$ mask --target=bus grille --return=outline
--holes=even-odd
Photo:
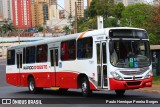
[[[133,86],[140,85],[141,84],[140,80],[139,82],[127,82],[128,87],[129,86]]]
[[[144,73],[144,71],[120,71],[122,74],[127,75],[140,75]]]

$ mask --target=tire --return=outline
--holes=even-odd
[[[31,76],[28,80],[28,84],[29,92],[33,94],[37,93],[38,92],[38,88],[36,88],[34,78],[32,77]]]
[[[116,95],[122,97],[120,96],[124,96],[125,90],[116,90],[115,89]]]
[[[85,97],[87,97],[91,95],[92,91],[91,92],[89,82],[87,78],[82,78],[81,85],[82,95]]]

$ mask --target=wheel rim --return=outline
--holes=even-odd
[[[83,93],[86,93],[87,89],[87,85],[86,82],[83,82],[82,85],[82,89]]]
[[[34,88],[34,83],[35,82],[31,81],[29,87],[31,91],[33,91],[35,87]]]

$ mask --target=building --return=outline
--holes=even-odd
[[[77,4],[76,8],[77,6],[77,13],[78,17],[84,17],[84,0],[64,0],[64,5],[65,3],[64,8],[66,10],[65,13],[65,18],[69,18],[71,15],[71,17],[75,17],[75,1]]]
[[[65,18],[67,18],[67,19],[71,16],[75,16],[75,4],[76,0],[64,0],[64,9],[66,10],[65,13]]]
[[[0,17],[1,19],[3,15],[1,14],[3,14],[2,1],[3,0],[0,0]]]
[[[77,11],[77,17],[79,18],[80,17],[84,17],[84,0],[77,0],[76,2],[77,4],[76,5],[77,9],[76,7]]]
[[[49,14],[50,18],[49,17],[50,20],[55,19],[59,19],[59,12],[57,4],[57,0],[50,0],[50,4],[49,2],[50,6],[49,4],[49,10],[50,16]]]
[[[64,19],[65,17],[65,10],[59,10],[59,19]]]
[[[12,0],[0,0],[0,17],[4,18],[2,19],[12,20]]]
[[[31,7],[32,14],[31,12],[32,16],[32,26],[35,27],[44,26],[45,25],[47,20],[49,20],[50,17],[49,16],[50,12],[49,14],[49,0],[32,0]]]
[[[145,1],[143,0],[114,0],[117,5],[120,1],[121,2],[125,5],[123,6],[127,6],[131,4],[139,3],[143,3]]]
[[[31,10],[31,0],[12,0],[12,4],[13,18],[13,24],[16,28],[21,29],[31,28],[32,26]]]
[[[154,75],[160,75],[160,45],[150,45],[151,52],[152,62],[152,70]]]

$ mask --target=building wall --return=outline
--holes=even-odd
[[[80,17],[84,17],[84,0],[78,0],[76,1],[77,3],[77,17],[79,18]]]
[[[31,28],[32,27],[31,12],[31,0],[12,0],[12,4],[13,16],[13,25],[18,28],[21,29]]]
[[[10,19],[11,21],[12,17],[12,0],[0,0],[0,13],[2,18],[3,16],[3,19]]]
[[[49,0],[36,0],[32,1],[31,8],[32,6],[32,23],[33,27],[45,26],[44,25],[46,24],[46,20],[49,20],[50,16],[49,13],[50,15],[49,10]]]
[[[65,11],[65,16],[67,18],[70,16],[70,13],[72,16],[75,17],[75,2],[77,2],[78,5],[77,5],[79,7],[77,8],[77,14],[78,14],[78,17],[84,17],[84,0],[64,0],[64,3],[65,5],[64,5],[65,10],[67,10]],[[66,12],[66,11],[68,11]]]
[[[64,0],[64,8],[66,11],[65,11],[65,17],[68,18],[70,16],[70,13],[72,16],[75,16],[75,2],[76,2],[76,0]],[[67,11],[67,12],[66,12]]]
[[[50,20],[55,19],[59,19],[59,11],[56,5],[50,5],[49,8],[50,13],[49,11],[50,14]]]

